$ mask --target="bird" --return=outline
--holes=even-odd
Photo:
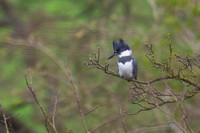
[[[120,77],[128,79],[128,81],[132,80],[133,79],[137,80],[138,68],[138,66],[136,60],[131,56],[132,52],[132,51],[127,43],[122,39],[120,39],[119,42],[113,41],[113,47],[114,53],[107,58],[107,60],[108,60],[114,57],[115,56],[119,56],[118,65],[118,70]]]

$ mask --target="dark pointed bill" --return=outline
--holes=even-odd
[[[108,60],[117,55],[118,54],[114,53],[112,55],[107,58],[107,60]]]

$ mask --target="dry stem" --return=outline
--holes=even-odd
[[[57,129],[56,128],[49,119],[47,114],[46,113],[44,109],[40,103],[36,95],[33,87],[32,86],[32,76],[29,68],[28,70],[28,75],[30,80],[30,84],[28,81],[27,74],[25,77],[26,83],[30,91],[33,96],[36,103],[39,107],[42,113],[45,118],[45,123],[47,131],[50,132],[48,128],[47,122],[48,124],[49,122],[49,124],[53,129],[55,133],[57,133]]]
[[[5,114],[4,109],[2,106],[1,101],[0,102],[0,106],[2,113],[3,117],[6,130],[6,133],[9,133],[8,124],[7,123],[7,119]]]

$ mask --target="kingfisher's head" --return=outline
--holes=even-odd
[[[113,47],[114,53],[106,59],[108,60],[115,56],[123,57],[124,56],[129,56],[133,53],[132,52],[129,46],[127,46],[129,45],[125,43],[123,39],[119,39],[121,40],[119,42],[113,41]]]

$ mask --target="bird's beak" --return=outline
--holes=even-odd
[[[117,53],[114,53],[108,57],[107,60],[108,60],[117,55]]]

